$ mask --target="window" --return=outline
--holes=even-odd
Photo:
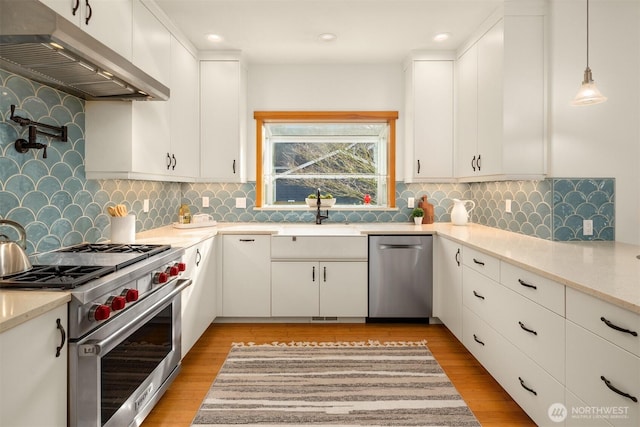
[[[285,207],[305,205],[305,198],[320,188],[322,195],[330,195],[335,198],[337,206],[348,207],[364,206],[367,201],[370,207],[395,207],[395,122],[398,112],[254,112],[257,125],[257,145],[256,206]]]

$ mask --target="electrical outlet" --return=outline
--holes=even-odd
[[[414,208],[415,206],[415,198],[413,197],[409,197],[407,201],[407,204],[408,208]]]
[[[505,202],[505,209],[506,213],[512,213],[512,206],[511,208],[512,200],[510,199],[506,199]]]
[[[586,236],[592,236],[593,234],[593,221],[591,220],[583,220],[583,235]]]
[[[149,211],[149,199],[144,199],[143,202],[143,211],[144,213],[148,213]]]
[[[209,197],[207,196],[203,196],[202,199],[202,207],[209,207]]]
[[[240,208],[242,209],[246,208],[246,198],[242,197],[238,197],[237,199],[236,197],[236,208]]]

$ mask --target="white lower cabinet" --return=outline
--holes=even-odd
[[[463,343],[467,348],[535,422],[539,425],[564,425],[560,423],[552,422],[548,413],[549,407],[554,404],[564,404],[565,387],[508,340],[485,322],[465,305],[463,309]]]
[[[271,264],[270,235],[223,235],[222,264],[222,316],[229,317],[271,317]]]
[[[366,317],[368,313],[368,266],[367,261],[368,241],[366,236],[273,236],[271,252],[271,295],[272,317]]]
[[[182,306],[181,310],[182,316],[182,358],[186,355],[200,337],[214,320],[216,316],[216,299],[217,289],[216,284],[214,238],[210,238],[186,249],[183,260],[186,264],[187,269],[184,276],[192,279],[192,285],[182,291]]]
[[[557,406],[562,412],[565,401],[565,342],[564,287],[554,282],[544,281],[496,258],[468,247],[462,249],[463,257],[462,280],[462,341],[467,348],[538,425],[563,425],[562,416],[555,418],[554,411]],[[523,281],[527,286],[520,284],[519,280]],[[548,301],[552,308],[545,306]],[[560,305],[555,299],[560,297]],[[540,291],[529,286],[539,287]]]
[[[63,328],[67,329],[67,305],[65,304],[0,334],[0,425],[15,427],[58,427],[67,425],[67,390],[68,382],[67,375],[68,369],[67,365],[68,355],[66,341],[61,349],[59,356],[56,356],[57,348],[61,345],[62,335],[57,326],[58,319]]]
[[[568,320],[567,321],[567,364],[566,387],[595,411],[594,415],[605,419],[614,426],[638,426],[640,422],[640,409],[638,401],[640,397],[640,358],[603,339]]]
[[[366,317],[368,313],[367,301],[367,262],[343,262],[280,261],[272,263],[271,270],[272,286],[271,303],[273,317],[303,317],[312,316],[335,317]]]
[[[462,246],[457,243],[440,236],[434,236],[434,275],[433,316],[438,317],[457,338],[462,342]]]

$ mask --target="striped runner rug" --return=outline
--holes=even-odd
[[[384,343],[370,342],[309,343],[234,344],[193,421],[191,426],[217,426],[240,425],[265,426],[434,426],[476,426],[480,425],[427,347],[425,342],[404,342]]]

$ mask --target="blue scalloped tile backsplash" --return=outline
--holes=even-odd
[[[136,232],[167,225],[177,220],[177,207],[182,203],[189,203],[193,212],[211,213],[216,220],[232,222],[313,222],[312,212],[289,210],[255,210],[255,184],[179,183],[126,180],[86,180],[84,166],[85,104],[80,99],[10,73],[0,70],[0,217],[14,220],[24,225],[27,232],[29,253],[41,252],[86,241],[95,242],[109,240],[110,220],[106,208],[122,202],[136,216]],[[554,178],[540,181],[516,181],[463,184],[448,183],[408,184],[400,182],[396,185],[397,210],[335,210],[330,213],[330,222],[408,222],[411,210],[407,206],[407,198],[426,195],[435,208],[436,222],[449,222],[453,198],[474,200],[477,204],[470,221],[545,239],[562,240],[613,240],[615,236],[615,183],[613,179],[564,179]],[[37,141],[47,145],[47,159],[42,158],[43,150],[32,150],[24,154],[17,152],[14,147],[15,139],[26,138],[27,130],[9,120],[11,104],[17,105],[16,114],[44,123],[68,126],[68,143],[39,135]],[[593,219],[594,236],[582,236],[583,219]],[[247,209],[235,209],[235,200],[239,196],[247,199]],[[14,230],[4,226],[0,232],[12,239],[18,238]],[[512,199],[512,214],[504,211],[504,199]],[[150,210],[145,214],[142,209],[142,199],[150,199]],[[210,197],[210,207],[202,208],[202,196]]]

